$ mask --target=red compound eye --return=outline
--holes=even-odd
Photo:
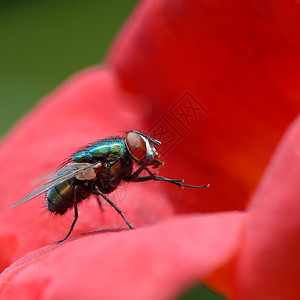
[[[141,136],[134,132],[129,132],[126,137],[126,143],[129,150],[131,154],[135,159],[140,160],[144,159],[146,156],[146,145],[144,141]]]

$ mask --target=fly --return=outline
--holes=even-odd
[[[78,151],[52,176],[46,181],[26,196],[12,206],[13,207],[26,202],[45,192],[48,210],[54,213],[63,215],[69,209],[74,208],[74,219],[66,236],[57,243],[62,242],[68,238],[72,231],[78,218],[78,204],[92,195],[96,195],[98,203],[101,207],[100,196],[111,205],[123,219],[130,229],[133,228],[124,216],[122,212],[106,195],[112,192],[117,188],[121,181],[130,182],[140,182],[152,180],[168,182],[182,187],[195,188],[199,189],[207,187],[210,185],[198,186],[184,184],[182,179],[178,180],[171,179],[154,174],[148,167],[155,169],[160,167],[164,164],[159,159],[159,154],[154,146],[159,146],[161,142],[138,131],[132,130],[127,133],[125,138],[120,136],[105,138],[84,147]],[[133,164],[137,164],[138,168],[133,172]],[[142,171],[146,171],[147,176],[141,176]]]

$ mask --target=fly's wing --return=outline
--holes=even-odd
[[[71,162],[60,169],[51,177],[49,179],[26,196],[13,205],[11,208],[28,201],[47,191],[52,188],[65,181],[72,178],[81,173],[89,171],[100,167],[102,163],[98,162],[93,164],[87,163],[81,163]]]
[[[41,182],[45,181],[56,174],[56,171],[54,171],[49,173],[48,173],[40,177],[35,179],[32,181],[31,182],[32,186],[33,185],[41,184]]]

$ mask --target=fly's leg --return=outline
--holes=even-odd
[[[113,202],[98,189],[96,189],[91,192],[97,195],[101,195],[121,216],[130,229],[134,229],[133,228],[128,221],[127,221],[122,212]]]
[[[61,240],[56,243],[58,244],[66,240],[70,235],[73,230],[73,229],[78,218],[78,212],[76,190],[76,186],[74,189],[74,219],[71,226],[69,231],[67,235]]]
[[[147,177],[149,179],[141,180],[140,181],[142,181],[155,180],[155,176],[146,166],[142,166],[140,167],[132,174],[126,177],[124,180],[129,182],[130,181],[136,181],[135,179],[138,178],[142,178],[140,177],[138,177],[143,170],[146,170],[150,176],[144,176],[142,177]],[[139,182],[139,180],[137,181],[138,182]]]
[[[136,182],[140,182],[152,180],[169,182],[169,183],[177,185],[183,188],[185,187],[192,188],[202,189],[203,188],[209,187],[209,184],[202,186],[198,186],[186,184],[182,183],[185,181],[182,179],[178,180],[166,178],[167,177],[157,176],[155,175],[154,179],[152,176],[144,176],[133,178],[130,180],[128,181]]]
[[[58,244],[66,240],[70,235],[73,230],[75,224],[78,218],[78,212],[77,203],[74,203],[74,210],[75,214],[74,219],[72,223],[71,227],[67,235],[61,240],[56,243]]]
[[[94,193],[95,196],[98,204],[101,211],[102,213],[103,211],[103,209],[102,204],[98,195],[99,194]],[[92,183],[92,185],[91,189],[93,190],[97,189],[95,187],[95,183],[96,182]]]
[[[102,204],[98,195],[99,194],[95,194],[97,202],[100,208],[101,212],[103,212],[103,209]]]
[[[205,188],[209,186],[209,184],[202,186],[197,186],[185,184],[183,183],[184,181],[183,179],[177,180],[155,175],[145,166],[141,166],[140,168],[124,180],[127,181],[136,182],[140,182],[152,180],[161,181],[165,181],[179,186],[183,188],[185,187],[192,188],[196,188],[200,189],[201,188]],[[139,175],[144,169],[149,175],[150,176],[139,176]]]

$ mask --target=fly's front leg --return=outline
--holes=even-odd
[[[141,167],[137,169],[134,173],[125,178],[124,180],[129,182],[130,181],[135,181],[135,182],[151,180],[155,180],[155,175],[145,166],[141,166]],[[146,178],[146,177],[150,179],[141,180],[137,180],[137,181],[134,179],[140,178],[142,177],[138,177],[143,170],[147,171],[150,176],[142,176]]]
[[[113,202],[98,189],[95,189],[91,192],[97,195],[101,195],[121,216],[130,229],[134,229],[133,228],[128,221],[127,221],[122,212]]]
[[[185,187],[192,188],[196,188],[200,189],[201,188],[205,188],[209,186],[209,184],[202,186],[197,186],[185,184],[183,183],[184,181],[183,179],[177,180],[155,175],[145,166],[141,166],[140,168],[124,180],[134,182],[140,182],[152,180],[169,182],[169,183],[177,185],[183,188]],[[139,175],[143,170],[148,171],[146,172],[150,175],[148,176],[139,176]]]

